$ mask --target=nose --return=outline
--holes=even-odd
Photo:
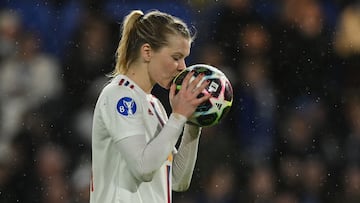
[[[186,68],[186,64],[184,59],[183,59],[179,62],[178,69],[180,71],[181,71],[185,69]]]

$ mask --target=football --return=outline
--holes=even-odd
[[[184,78],[190,71],[194,71],[194,75],[192,76],[191,81],[197,77],[201,73],[205,74],[204,75],[203,81],[209,80],[209,85],[200,93],[198,97],[200,97],[204,95],[211,94],[210,99],[205,102],[201,103],[197,108],[192,116],[188,119],[188,123],[202,127],[212,126],[219,123],[223,118],[229,111],[232,105],[233,99],[233,91],[232,86],[230,82],[223,72],[216,67],[204,64],[196,64],[186,68],[175,77],[174,82],[176,85],[176,92],[180,90]]]

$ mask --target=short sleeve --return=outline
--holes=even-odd
[[[110,87],[104,91],[102,96],[100,99],[100,112],[106,127],[110,135],[114,140],[116,142],[124,138],[135,135],[144,134],[145,132],[143,119],[143,115],[142,102],[136,94],[134,90],[125,88],[114,87]]]

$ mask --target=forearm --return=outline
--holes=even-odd
[[[173,189],[176,191],[183,191],[187,189],[190,185],[191,180],[195,165],[197,157],[198,148],[200,132],[201,132],[201,128],[195,126],[189,125],[185,125],[183,136],[179,148],[178,153],[174,156],[173,167]]]
[[[181,116],[172,114],[162,130],[154,139],[147,143],[143,135],[137,135],[126,138],[119,142],[118,146],[121,154],[123,154],[126,160],[130,170],[134,176],[138,179],[142,181],[151,181],[152,178],[155,171],[158,170],[167,158],[174,148],[181,133],[185,122],[187,119]]]

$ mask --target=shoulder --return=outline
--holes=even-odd
[[[124,79],[125,80],[119,79],[121,80],[114,80],[107,84],[103,89],[99,97],[98,102],[98,103],[102,104],[100,108],[109,108],[113,109],[115,106],[118,111],[119,111],[128,109],[133,111],[134,112],[141,109],[139,109],[143,101],[141,93],[140,93],[135,89],[133,84],[130,82]]]
[[[107,83],[109,84],[106,84],[101,93],[103,95],[111,96],[112,95],[116,96],[127,95],[135,95],[137,94],[135,90],[134,85],[130,81],[125,79],[126,78],[120,78],[116,77],[118,78],[114,78]]]

